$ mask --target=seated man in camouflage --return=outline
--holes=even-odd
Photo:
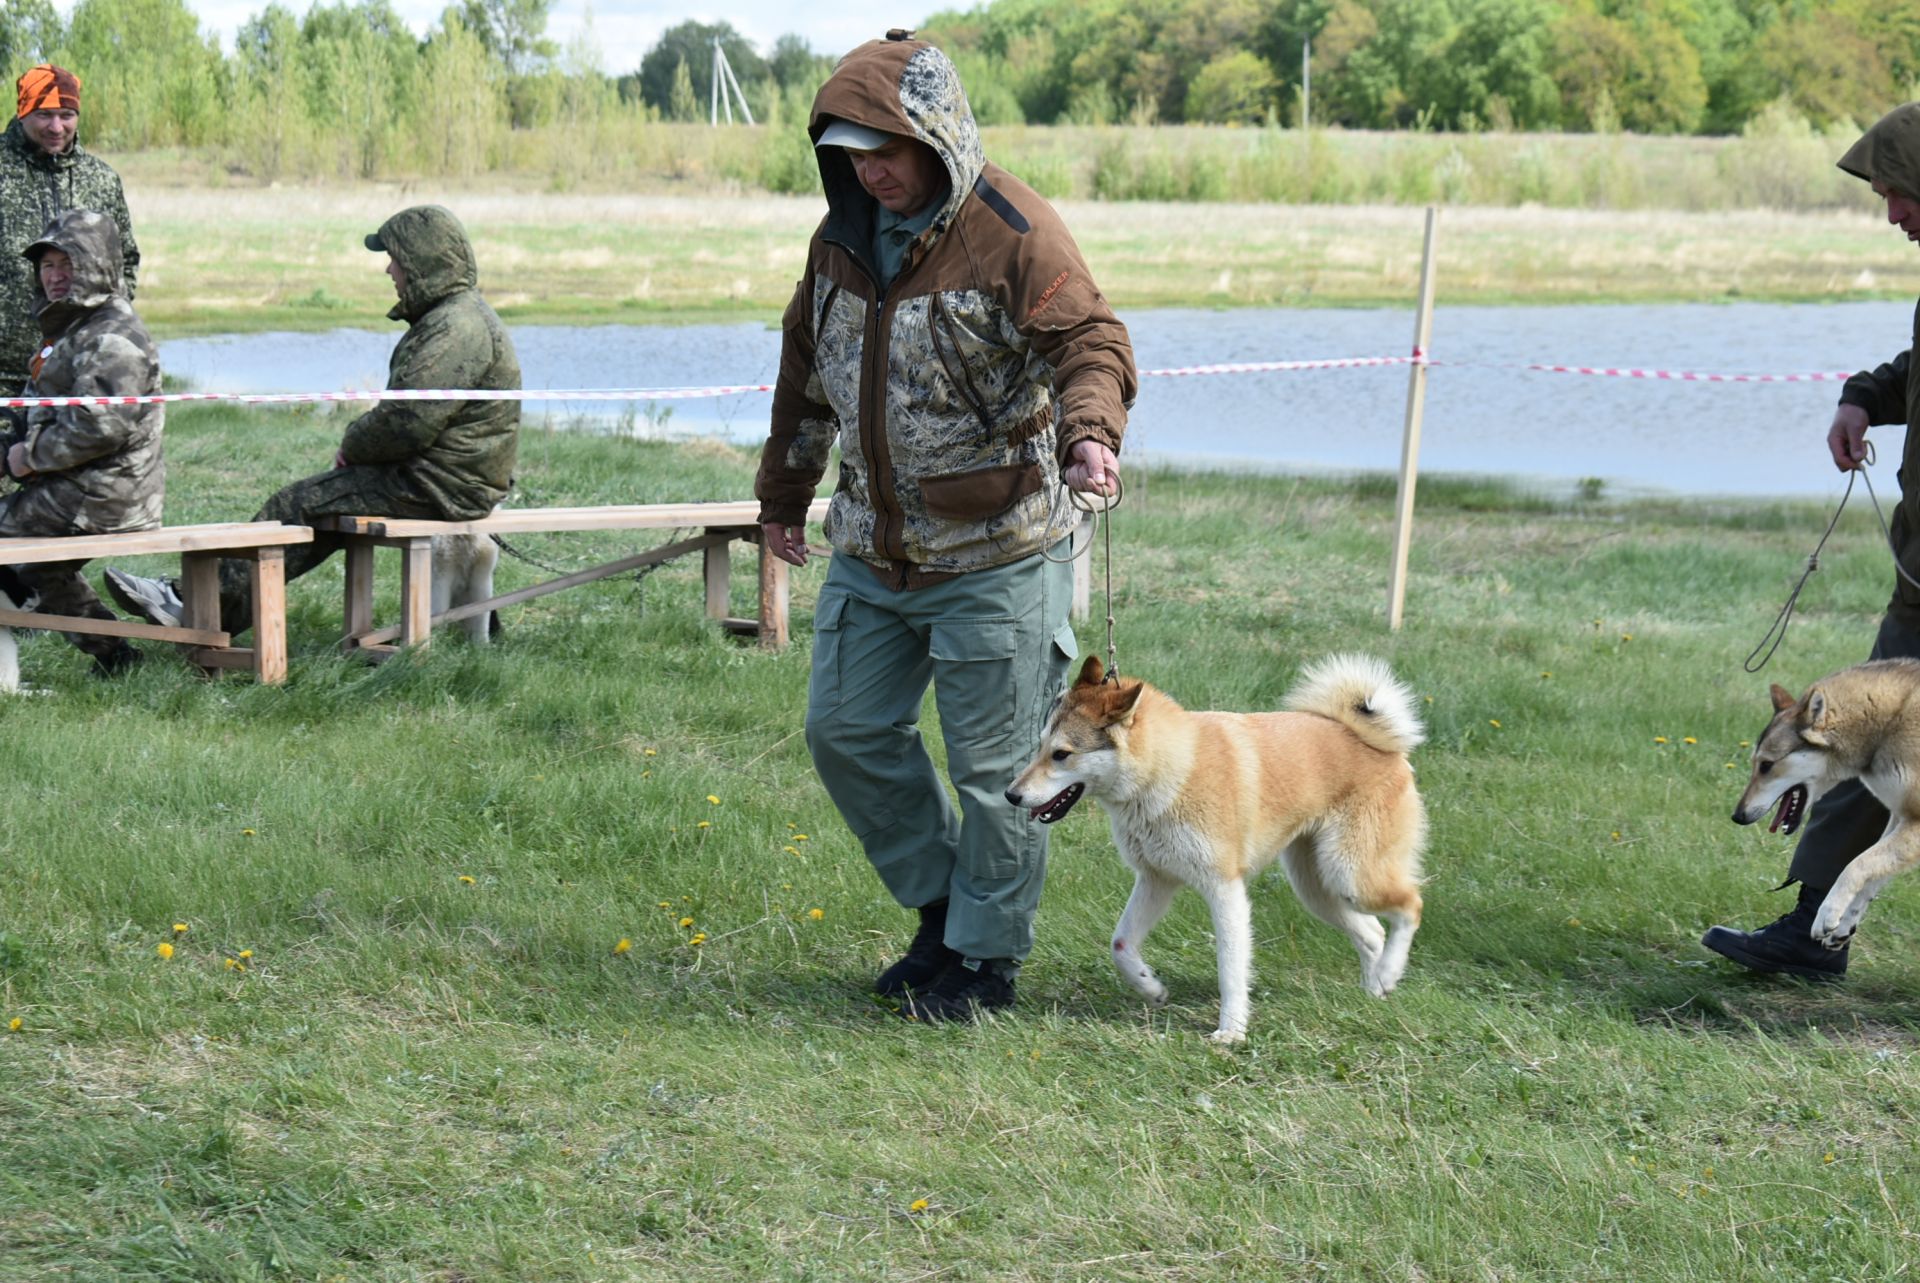
[[[253,519],[306,525],[321,516],[376,515],[433,520],[473,520],[486,516],[509,490],[516,453],[520,402],[506,400],[405,400],[381,402],[348,424],[331,470],[304,478],[272,495]],[[455,215],[438,205],[400,210],[364,241],[370,250],[389,254],[387,270],[400,300],[388,315],[410,326],[391,356],[388,389],[519,389],[520,371],[513,345],[498,316],[479,294],[472,245]],[[106,584],[117,603],[154,623],[175,624],[184,613],[175,583],[108,570]],[[252,626],[250,563],[232,558],[220,563],[221,628],[236,635]],[[288,547],[285,572],[289,581],[318,566],[342,546],[339,537],[318,533],[311,544]]]
[[[0,462],[20,487],[0,499],[0,537],[116,534],[160,525],[164,484],[162,453],[163,405],[32,406],[0,445]],[[41,345],[31,359],[26,396],[120,397],[159,394],[162,381],[156,347],[126,298],[121,237],[114,218],[89,210],[70,210],[56,217],[22,253],[32,266]],[[115,619],[82,576],[83,560],[19,566],[0,583],[17,603],[37,596],[40,611],[59,616]],[[123,638],[68,633],[69,640],[93,659],[97,673],[111,676],[140,657]]]

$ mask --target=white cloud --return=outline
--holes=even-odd
[[[790,0],[734,0],[723,6],[701,5],[696,1],[611,0],[590,4],[585,0],[558,0],[551,9],[548,34],[563,46],[582,32],[591,10],[594,46],[598,49],[603,70],[615,74],[635,69],[646,51],[665,30],[683,21],[729,22],[765,52],[782,34],[798,33],[818,52],[836,55],[884,33],[889,26],[910,26],[939,8],[959,7],[963,0],[941,4],[934,0],[913,0],[896,11],[840,0],[831,3],[797,4]],[[186,0],[205,28],[219,36],[223,47],[230,49],[235,31],[266,7],[266,0]],[[414,31],[424,34],[447,8],[447,0],[391,0],[395,9]],[[306,11],[304,0],[281,0],[298,14]],[[56,8],[70,14],[74,0],[56,0]]]

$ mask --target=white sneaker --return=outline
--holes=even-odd
[[[165,627],[181,627],[184,617],[184,605],[174,584],[165,580],[134,575],[112,568],[104,571],[104,579],[109,594],[122,609],[155,625]]]

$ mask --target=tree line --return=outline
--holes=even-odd
[[[1920,95],[1920,5],[1858,0],[1235,0],[994,0],[932,15],[921,32],[955,57],[983,124],[1297,124],[1303,109],[1303,51],[1314,124],[1374,129],[1737,132],[1758,116],[1789,112],[1819,128],[1874,119],[1890,105]],[[704,120],[708,111],[714,42],[719,41],[758,121],[779,126],[799,122],[835,59],[786,34],[763,52],[727,23],[682,22],[664,33],[634,69],[605,69],[590,31],[563,48],[546,35],[551,0],[455,0],[423,37],[412,33],[387,0],[330,0],[299,13],[275,0],[242,26],[226,52],[181,0],[80,0],[64,21],[48,0],[0,2],[0,52],[15,70],[47,58],[75,68],[85,83],[84,137],[104,148],[219,148],[235,167],[268,181],[285,176],[471,175],[513,163],[516,140],[553,127],[618,126],[629,140],[651,122]],[[805,190],[816,181],[804,141],[776,138],[762,147],[758,180],[778,190]]]

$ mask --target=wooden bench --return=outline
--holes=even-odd
[[[161,528],[122,534],[0,538],[0,565],[93,560],[155,554],[181,555],[180,593],[186,611],[180,627],[166,627],[140,622],[58,616],[0,608],[0,626],[110,636],[175,643],[186,647],[189,660],[209,673],[228,668],[250,668],[261,683],[277,684],[286,680],[287,662],[284,561],[286,547],[312,542],[312,529],[266,521]],[[253,606],[253,646],[235,647],[229,634],[220,630],[219,561],[227,556],[252,562]]]
[[[428,645],[433,627],[467,619],[498,608],[700,552],[704,559],[706,614],[734,633],[759,637],[761,645],[779,649],[789,642],[789,566],[761,546],[759,556],[759,605],[756,619],[729,616],[730,549],[735,540],[761,545],[758,501],[505,510],[475,521],[453,522],[369,516],[315,518],[315,529],[343,536],[346,556],[343,650],[379,661],[401,648]],[[700,534],[534,585],[432,614],[432,538],[437,535],[501,535],[677,529],[697,529]],[[376,628],[373,616],[374,550],[381,546],[401,549],[401,622]],[[828,501],[820,498],[808,508],[809,523],[823,520]]]

